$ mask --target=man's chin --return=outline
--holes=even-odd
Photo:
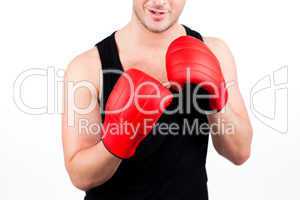
[[[148,31],[155,33],[161,33],[167,31],[172,25],[168,23],[164,23],[162,21],[160,25],[160,23],[146,23],[145,26],[146,27]]]

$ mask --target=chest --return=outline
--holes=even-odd
[[[142,71],[150,75],[158,80],[163,83],[167,82],[166,68],[165,65],[165,50],[159,49],[155,50],[151,50],[141,49],[138,51],[132,51],[120,52],[119,54],[122,65],[125,70],[133,67]]]

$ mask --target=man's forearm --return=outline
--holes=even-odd
[[[237,113],[233,111],[228,103],[224,111],[214,114],[208,116],[209,124],[210,122],[212,136],[214,145],[219,154],[225,157],[234,163],[238,165],[243,164],[248,158],[250,154],[251,147],[252,133],[252,128],[250,123],[247,118],[242,117]]]
[[[67,167],[72,183],[78,188],[85,191],[94,187],[102,184],[112,177],[115,172],[119,166],[121,162],[121,160],[115,157],[107,151],[101,142],[96,145],[87,149],[81,151],[74,155],[72,159],[67,163]]]

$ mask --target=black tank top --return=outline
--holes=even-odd
[[[208,200],[206,168],[205,170],[208,141],[209,137],[208,134],[196,134],[196,128],[200,125],[207,122],[207,116],[197,113],[192,109],[190,113],[185,112],[177,113],[170,115],[163,114],[157,123],[176,123],[180,125],[179,134],[158,134],[155,126],[152,131],[142,142],[138,148],[134,157],[127,160],[123,160],[113,177],[105,183],[86,192],[85,200],[160,200]],[[123,70],[119,57],[117,45],[115,39],[115,32],[108,37],[96,45],[98,49],[102,64],[102,70]],[[109,73],[103,73],[102,105],[100,109],[103,109],[110,93],[113,87],[120,75]],[[202,40],[202,36],[184,25],[187,35],[193,36]],[[178,105],[179,99],[175,98],[168,108],[171,109]],[[185,131],[184,127],[194,132]],[[106,115],[102,113],[102,121]],[[190,102],[183,102],[184,105]]]

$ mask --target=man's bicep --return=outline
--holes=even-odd
[[[93,67],[94,63],[91,62],[90,59],[86,60],[79,57],[74,60],[69,66],[65,73],[64,96],[64,111],[62,119],[62,132],[64,148],[65,158],[67,160],[71,159],[77,152],[90,147],[96,144],[96,140],[100,132],[100,116],[98,100],[99,86],[98,72],[94,72],[99,68]]]

